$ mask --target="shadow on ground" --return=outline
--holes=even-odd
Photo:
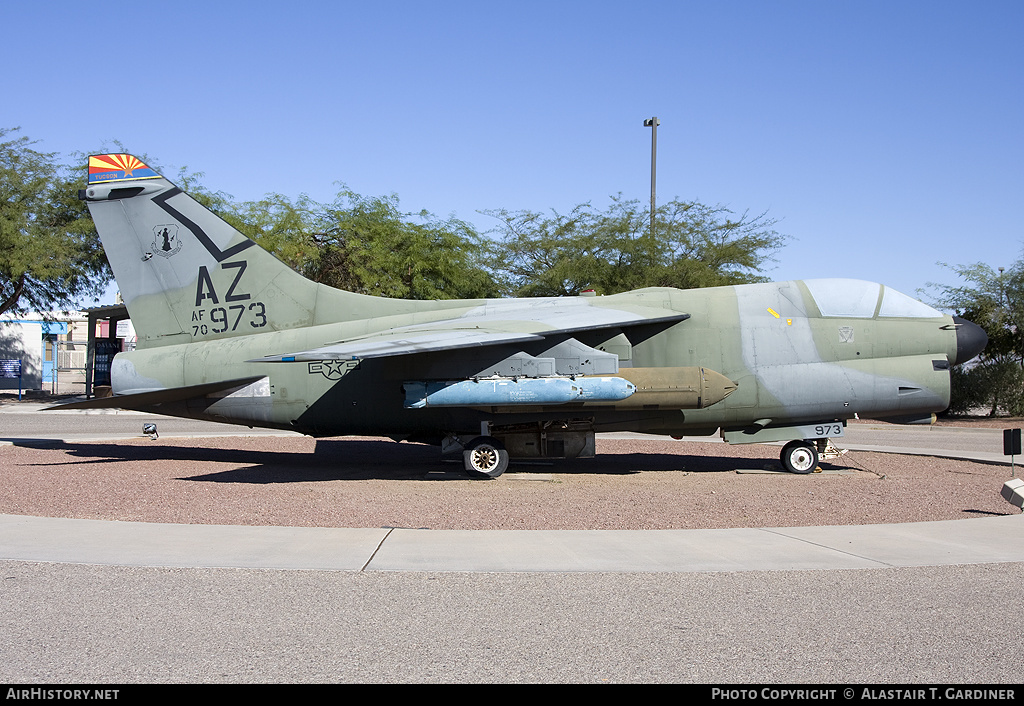
[[[179,479],[203,482],[268,484],[325,480],[467,480],[459,457],[442,459],[438,447],[381,440],[318,440],[313,451],[264,450],[258,451],[191,444],[84,442],[26,440],[12,440],[15,446],[61,450],[69,457],[60,461],[32,464],[43,466],[132,462],[177,462],[190,465],[206,463],[211,465],[210,471],[195,475],[184,475]],[[518,474],[578,474],[622,475],[644,472],[733,472],[743,469],[778,469],[774,448],[766,447],[764,458],[643,453],[603,454],[595,458],[547,461],[537,460],[512,461],[507,472]],[[846,468],[829,464],[821,464],[824,470]]]

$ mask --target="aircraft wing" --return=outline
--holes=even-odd
[[[89,399],[56,405],[45,408],[49,410],[59,410],[113,408],[136,409],[140,407],[151,407],[170,402],[176,402],[243,387],[264,378],[258,376],[248,377],[184,387],[151,390],[142,392]]]
[[[673,324],[689,318],[689,314],[661,308],[638,306],[622,309],[582,305],[571,299],[540,300],[532,306],[523,306],[522,300],[507,300],[517,306],[491,303],[460,317],[433,322],[398,327],[375,333],[356,336],[313,349],[266,356],[248,362],[288,362],[376,358],[541,340],[551,336],[591,330],[622,328],[648,324]]]

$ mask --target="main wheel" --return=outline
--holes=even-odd
[[[781,453],[781,461],[785,469],[790,472],[800,474],[807,474],[812,472],[816,469],[819,459],[817,449],[813,443],[805,440],[794,440],[785,445]]]
[[[482,478],[495,478],[499,476],[507,469],[509,461],[508,452],[498,440],[484,435],[475,439],[468,444],[463,452],[465,469],[470,476]]]

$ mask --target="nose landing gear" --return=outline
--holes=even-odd
[[[783,466],[787,471],[798,474],[807,474],[813,472],[818,467],[819,455],[817,445],[814,441],[806,440],[794,440],[784,446],[781,453],[781,461]]]

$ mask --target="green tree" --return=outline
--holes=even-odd
[[[387,297],[415,299],[454,299],[496,296],[499,291],[483,264],[484,255],[483,240],[470,224],[455,218],[441,220],[424,211],[416,215],[401,212],[398,197],[365,197],[343,187],[331,203],[317,203],[305,195],[293,202],[281,194],[270,194],[258,201],[242,203],[222,215],[244,233],[310,279],[349,291]]]
[[[548,296],[575,295],[586,288],[594,288],[604,295],[647,286],[690,288],[763,281],[762,269],[787,239],[773,228],[778,222],[764,214],[752,217],[747,212],[739,216],[723,207],[676,199],[657,208],[655,234],[650,233],[650,210],[638,201],[616,198],[604,212],[587,203],[578,205],[567,214],[543,215],[535,212],[498,210],[483,212],[499,220],[500,247],[491,264],[508,294],[516,296]]]
[[[933,303],[981,326],[990,339],[981,356],[965,365],[953,367],[950,414],[965,414],[977,408],[986,408],[990,416],[1001,414],[1024,416],[1024,258],[1005,271],[996,271],[991,266],[981,263],[965,266],[949,266],[965,284],[958,286],[929,283],[928,287],[934,290]]]
[[[34,142],[25,136],[17,136],[18,129],[0,128],[0,312],[22,313],[33,310],[44,314],[52,310],[76,308],[83,299],[99,296],[110,281],[111,274],[97,234],[85,207],[77,198],[77,191],[85,186],[82,173],[67,169],[57,163],[55,155],[33,149]]]

